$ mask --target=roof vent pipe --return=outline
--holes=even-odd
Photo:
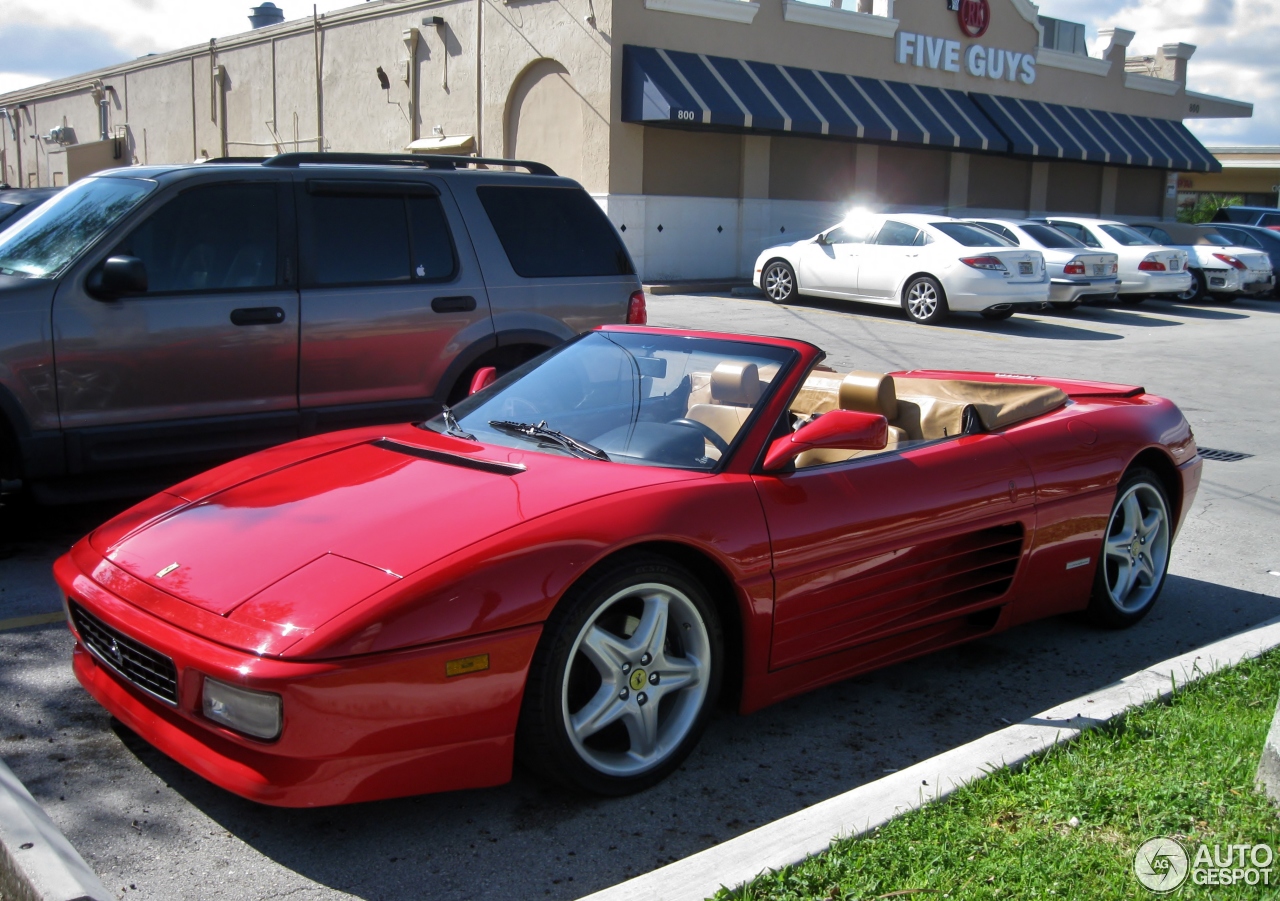
[[[259,6],[251,8],[251,14],[249,20],[253,29],[257,29],[278,24],[284,21],[284,12],[272,2],[264,2]]]

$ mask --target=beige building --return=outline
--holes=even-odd
[[[1167,44],[1142,72],[1126,64],[1133,32],[1103,28],[1104,57],[1086,56],[1079,26],[1040,18],[1029,0],[844,0],[848,8],[779,0],[376,0],[337,13],[291,21],[0,96],[0,170],[11,185],[61,185],[106,165],[174,163],[224,156],[263,156],[285,151],[459,152],[536,159],[583,183],[618,225],[645,279],[742,276],[763,246],[823,229],[855,207],[961,214],[1074,213],[1143,218],[1174,215],[1178,172],[1217,172],[1217,163],[1181,124],[1185,118],[1250,116],[1251,104],[1186,91],[1186,69],[1195,47]]]
[[[1193,206],[1203,195],[1210,194],[1228,197],[1239,197],[1245,206],[1280,207],[1280,147],[1214,147],[1209,149],[1220,162],[1221,171],[1216,173],[1183,173],[1178,178],[1179,206]]]

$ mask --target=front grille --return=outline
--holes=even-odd
[[[178,704],[176,665],[169,658],[111,628],[75,603],[70,603],[70,609],[73,622],[87,648],[108,667],[146,692],[171,704]]]

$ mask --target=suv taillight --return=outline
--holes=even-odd
[[[1064,270],[1064,274],[1069,275],[1085,275],[1087,270],[1085,264],[1079,261],[1073,261],[1065,265]]]
[[[643,291],[636,291],[631,294],[629,302],[626,320],[626,324],[639,325],[647,325],[647,308],[645,295]]]
[[[1225,263],[1238,270],[1244,270],[1248,268],[1241,260],[1234,256],[1220,253],[1214,253],[1213,256],[1217,259]]]

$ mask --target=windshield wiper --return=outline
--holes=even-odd
[[[605,451],[571,437],[562,432],[548,427],[545,420],[537,424],[523,423],[497,420],[489,422],[489,426],[501,432],[537,440],[549,441],[580,457],[607,461],[611,459]]]
[[[444,405],[441,413],[445,426],[445,433],[470,441],[476,441],[476,437],[462,428],[457,421],[448,405]]]

